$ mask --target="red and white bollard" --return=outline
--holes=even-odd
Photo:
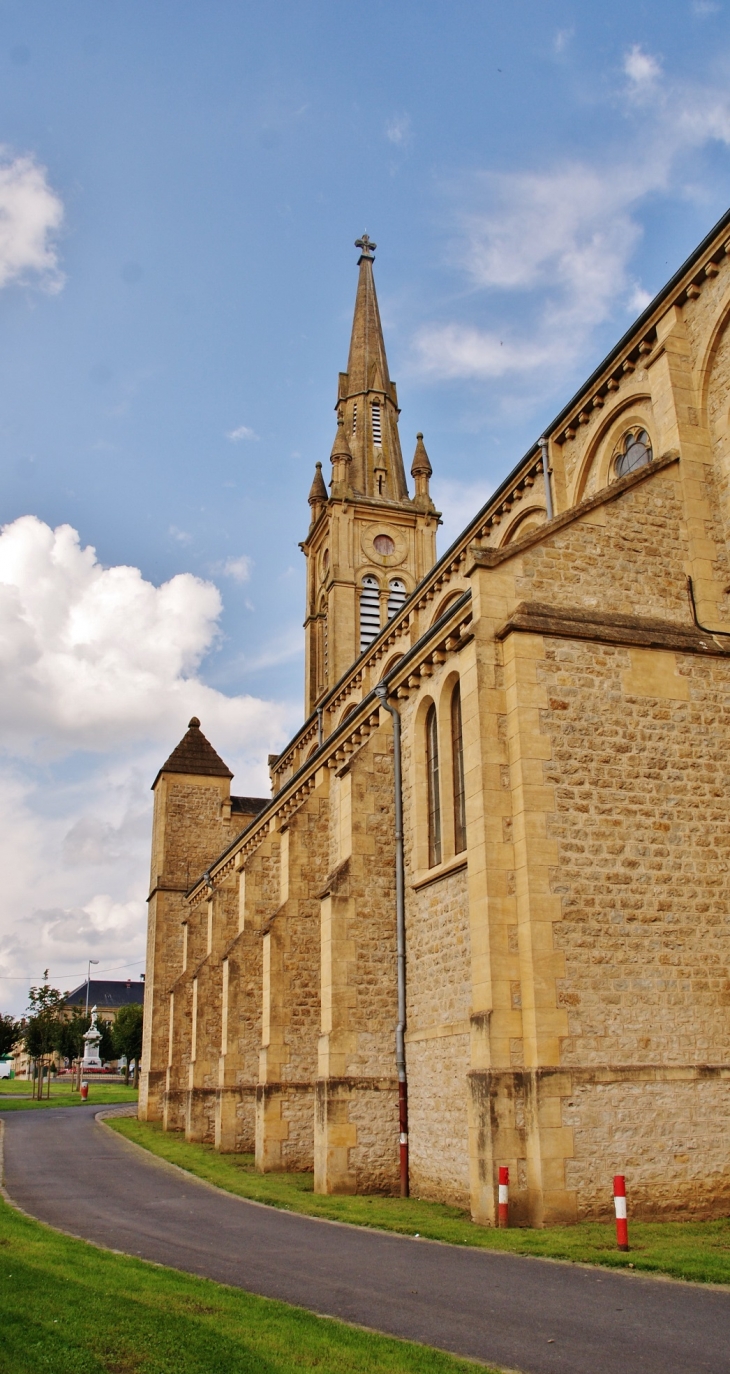
[[[80,1086],[81,1099],[85,1101],[88,1097],[88,1082],[82,1082]]]
[[[498,1199],[498,1227],[503,1228],[508,1227],[508,1214],[509,1170],[507,1166],[499,1166]]]
[[[628,1238],[625,1175],[615,1175],[613,1182],[613,1188],[616,1222],[617,1249],[626,1253],[629,1249]]]

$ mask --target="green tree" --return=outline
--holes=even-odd
[[[34,1082],[33,1094],[41,1097],[43,1086],[43,1071],[52,1053],[57,1039],[63,998],[61,993],[47,982],[49,970],[45,970],[43,975],[45,982],[39,987],[31,987],[29,994],[28,1019],[23,1034],[26,1049],[40,1071]],[[48,1095],[50,1095],[50,1074],[48,1080]]]
[[[13,1016],[0,1014],[0,1056],[6,1055],[10,1053],[13,1046],[20,1037],[20,1024],[14,1020]]]
[[[139,1065],[142,1049],[143,1007],[138,1004],[131,1004],[121,1008],[117,1013],[113,1023],[112,1034],[114,1045],[118,1056],[126,1056],[125,1082],[129,1082],[129,1066],[132,1058]]]
[[[84,1048],[83,1037],[91,1023],[91,1018],[82,1011],[80,1007],[73,1007],[70,1018],[62,1017],[58,1023],[56,1040],[54,1046],[63,1057],[71,1061],[82,1057]]]

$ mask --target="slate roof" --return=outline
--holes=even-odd
[[[89,1008],[96,1006],[100,1009],[110,1009],[132,1004],[144,1004],[144,981],[129,981],[89,980]],[[86,981],[64,997],[64,1005],[85,1007],[87,986]]]
[[[158,773],[155,784],[161,773],[167,772],[191,774],[197,774],[212,777],[216,776],[232,778],[233,774],[201,731],[199,718],[193,717],[189,723],[189,727],[183,738],[173,751]]]
[[[270,798],[243,797],[231,795],[231,810],[232,814],[257,815],[267,805]]]

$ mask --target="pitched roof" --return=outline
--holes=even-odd
[[[132,1004],[143,1004],[145,983],[141,981],[90,980],[88,1004],[89,1008],[96,1006],[101,1009],[115,1008]],[[63,1000],[66,1006],[86,1006],[87,985],[85,980],[81,985],[66,995]]]
[[[231,795],[231,810],[233,814],[255,815],[262,811],[267,804],[270,798],[261,798],[237,796]]]
[[[196,716],[190,720],[187,732],[159,771],[155,781],[154,787],[161,774],[165,772],[196,774],[212,777],[218,776],[232,778],[233,774],[200,730],[200,721]]]

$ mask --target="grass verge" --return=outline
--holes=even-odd
[[[10,1097],[1,1095],[6,1091],[3,1080],[0,1084],[0,1112],[75,1106],[81,1105],[82,1101],[79,1092],[73,1092],[69,1084],[63,1083],[56,1085],[52,1083],[50,1099],[33,1100],[21,1094],[21,1088],[26,1093],[30,1091],[31,1085],[17,1080],[10,1081],[19,1084]],[[138,1093],[135,1088],[119,1084],[91,1082],[87,1103],[101,1107],[109,1105],[136,1102]]]
[[[614,1222],[589,1223],[538,1230],[519,1229],[501,1230],[476,1226],[461,1209],[414,1198],[404,1199],[375,1196],[335,1197],[314,1194],[311,1173],[257,1173],[250,1155],[219,1154],[212,1146],[189,1143],[178,1133],[165,1133],[159,1124],[124,1118],[107,1123],[128,1139],[218,1187],[242,1197],[300,1213],[454,1244],[636,1271],[655,1272],[690,1281],[730,1284],[730,1218],[710,1222],[662,1223],[629,1221],[630,1253],[616,1251]],[[606,1211],[613,1208],[609,1197]]]
[[[3,1295],[2,1339],[0,1343],[0,1372],[6,1374],[206,1374],[280,1374],[316,1369],[319,1374],[468,1374],[475,1366],[432,1349],[363,1331],[280,1303],[135,1259],[103,1251],[30,1220],[0,1200],[0,1290]]]

